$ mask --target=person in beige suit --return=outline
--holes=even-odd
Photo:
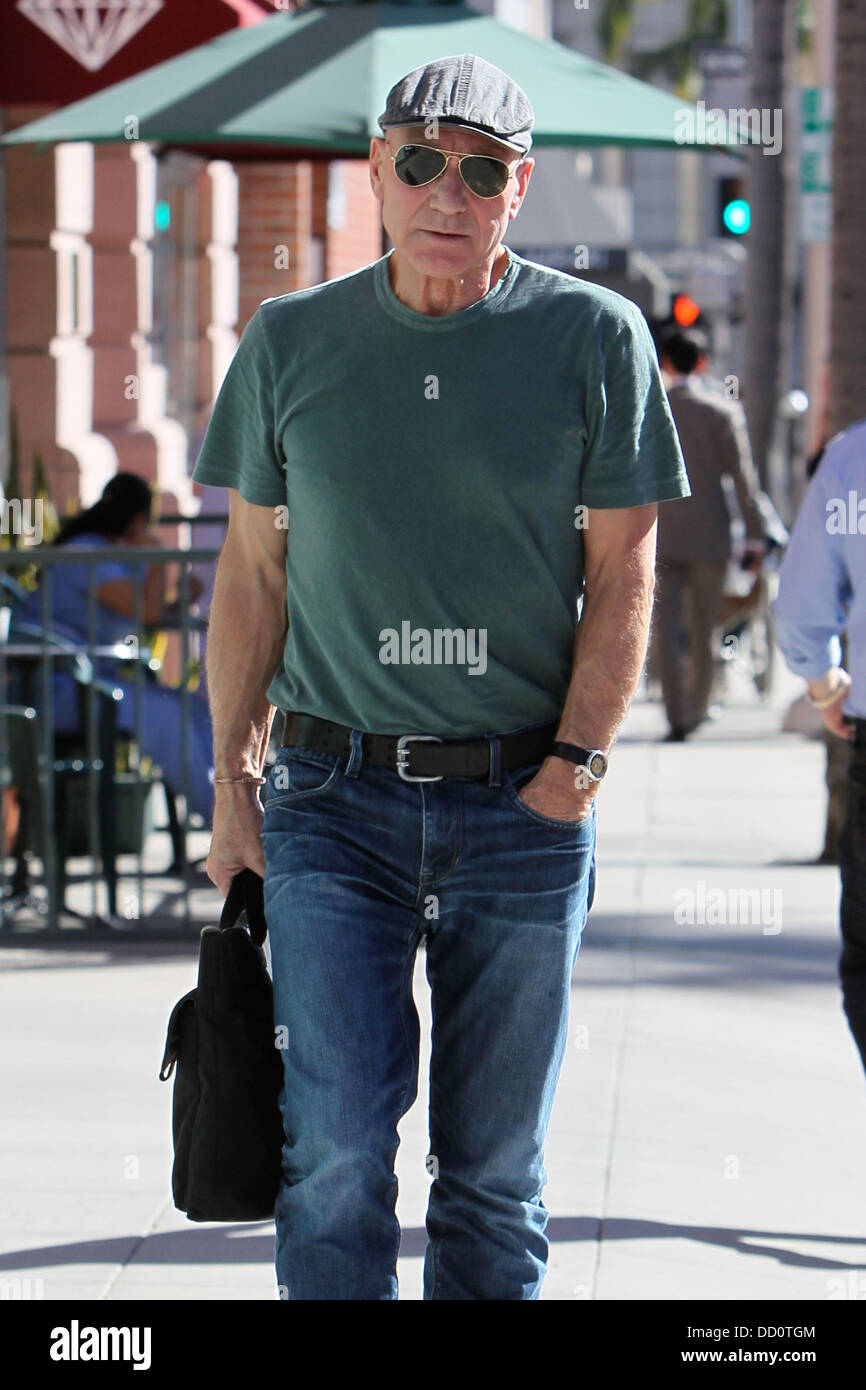
[[[659,356],[690,483],[691,497],[677,500],[677,507],[662,502],[658,509],[657,580],[653,627],[653,668],[659,677],[670,730],[666,741],[683,741],[706,717],[714,671],[712,641],[713,629],[719,620],[725,573],[731,550],[730,518],[722,482],[723,475],[730,475],[736,488],[746,528],[746,561],[759,564],[764,551],[762,521],[756,498],[761,486],[752,457],[743,406],[701,383],[700,376],[707,366],[706,336],[698,329],[669,330],[660,341]]]

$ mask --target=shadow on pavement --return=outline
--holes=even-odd
[[[547,1231],[551,1243],[564,1242],[627,1240],[687,1240],[775,1260],[778,1264],[817,1269],[862,1269],[866,1260],[866,1236],[822,1235],[804,1231],[775,1231],[689,1225],[616,1218],[566,1217],[550,1219]],[[126,1236],[33,1248],[0,1254],[0,1272],[54,1266],[103,1264],[198,1265],[273,1263],[274,1239],[272,1231],[265,1234],[260,1223],[185,1231],[159,1233],[144,1237]],[[851,1262],[813,1252],[793,1251],[778,1245],[778,1241],[825,1242],[838,1246],[863,1246],[862,1258]],[[427,1239],[424,1228],[404,1228],[399,1254],[402,1258],[423,1256]]]
[[[590,955],[596,960],[609,956],[637,953],[633,983],[657,987],[697,985],[755,991],[775,982],[810,985],[838,984],[838,963],[842,942],[836,925],[830,922],[819,933],[798,922],[787,931],[783,917],[780,931],[764,933],[760,924],[740,923],[672,926],[671,915],[657,916],[642,913],[639,918],[617,913],[597,913],[592,910],[582,937],[581,956],[585,962]],[[590,984],[623,987],[621,972],[607,976],[593,973]],[[579,958],[571,988],[581,987],[581,962]]]

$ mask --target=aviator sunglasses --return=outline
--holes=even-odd
[[[430,183],[443,174],[451,156],[457,157],[459,174],[465,186],[475,195],[482,198],[494,198],[503,192],[511,173],[511,168],[505,161],[485,155],[463,154],[426,145],[406,144],[391,154],[396,175],[402,183],[410,187],[418,187]]]

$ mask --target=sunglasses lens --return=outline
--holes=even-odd
[[[445,156],[434,148],[417,145],[405,145],[400,148],[395,156],[394,167],[397,177],[406,185],[412,187],[421,186],[431,181],[441,173],[446,163]]]
[[[461,164],[461,171],[467,186],[473,193],[483,198],[490,198],[501,194],[507,184],[509,176],[509,168],[504,162],[485,156],[471,156],[464,159]]]
[[[434,147],[423,145],[405,145],[398,150],[394,158],[394,166],[397,177],[407,186],[416,187],[430,183],[442,173],[447,161],[447,156]],[[467,187],[477,196],[484,198],[492,198],[502,193],[509,179],[509,167],[503,161],[490,157],[473,155],[462,158],[460,165],[462,176]]]

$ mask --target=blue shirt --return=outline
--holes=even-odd
[[[111,559],[93,565],[89,573],[87,563],[51,566],[52,575],[49,631],[83,648],[88,640],[88,595],[90,589],[119,578],[128,579],[135,577],[135,566],[122,561]],[[53,688],[55,726],[58,731],[77,730],[80,724],[79,706],[80,688],[61,665],[55,673]],[[122,642],[133,629],[133,619],[111,610],[97,599],[95,606],[95,643],[100,646]],[[42,626],[42,585],[48,566],[40,578],[40,587],[14,607],[10,640],[14,640],[15,624],[21,622]],[[115,548],[109,538],[97,533],[81,533],[62,546],[63,551],[104,548],[110,551]],[[117,679],[117,657],[99,657],[94,659],[97,677],[114,685],[123,685]],[[121,712],[118,721],[119,727],[127,727],[131,718],[131,711]]]
[[[842,712],[851,717],[866,718],[866,489],[866,418],[830,440],[802,502],[781,569],[778,599],[770,606],[776,625],[776,641],[791,671],[807,680],[817,680],[842,661],[840,633],[848,631],[848,667],[853,683]]]

